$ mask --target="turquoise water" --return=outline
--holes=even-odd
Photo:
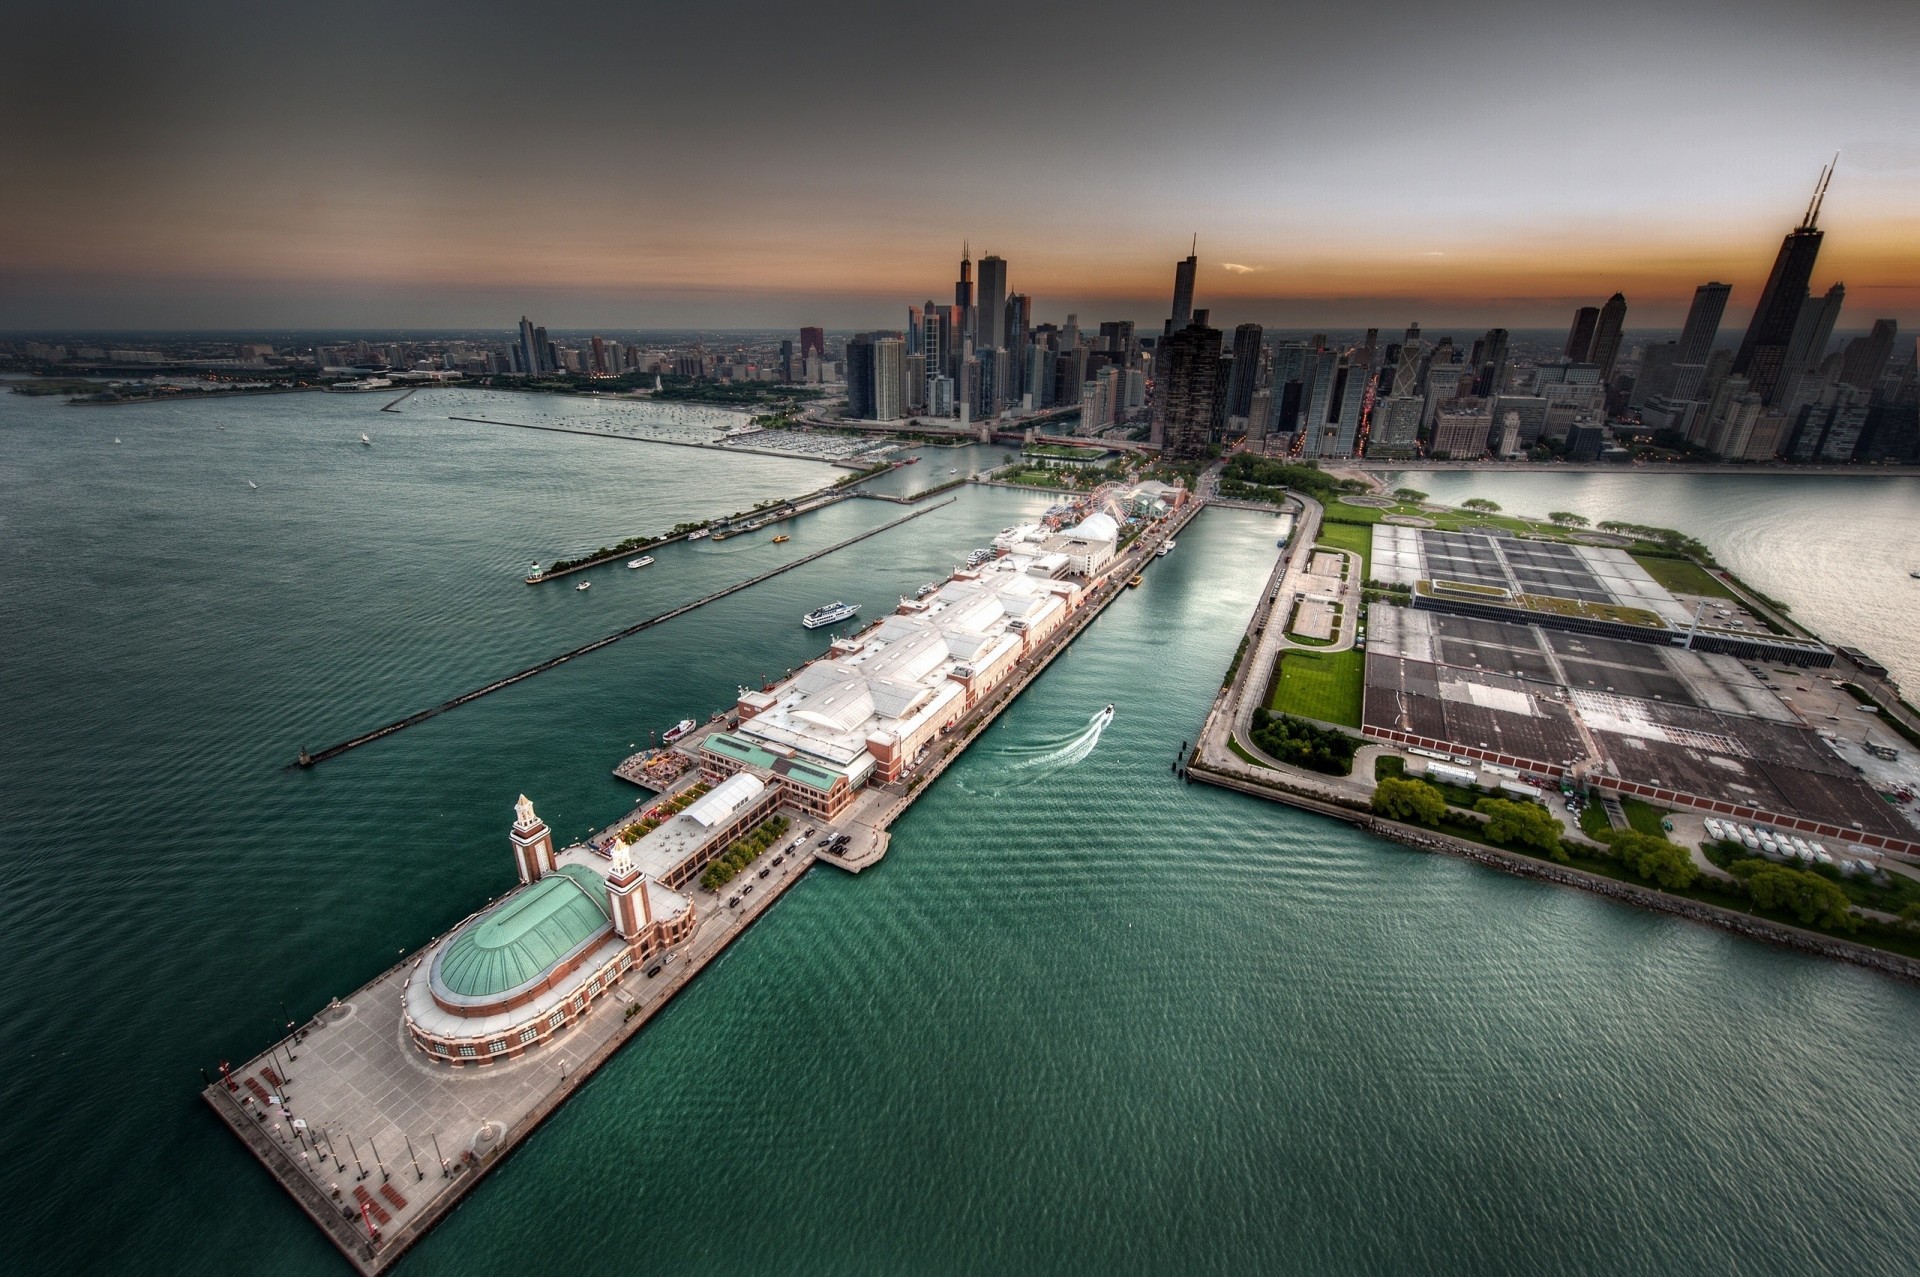
[[[1920,1071],[1920,995],[1891,981],[1389,845],[1305,814],[1176,780],[1168,765],[1202,718],[1274,554],[1266,516],[1209,511],[898,824],[888,860],[857,879],[818,868],[555,1116],[406,1261],[404,1271],[465,1274],[584,1267],[710,1272],[1907,1272],[1920,1235],[1906,1196],[1920,1163],[1907,1097]],[[12,1260],[28,1272],[345,1272],[339,1257],[198,1101],[199,1069],[259,1050],[282,1022],[354,987],[512,882],[505,828],[521,791],[564,833],[622,812],[632,792],[607,773],[633,742],[823,648],[797,615],[837,596],[880,609],[1046,499],[996,488],[306,773],[283,768],[300,744],[315,748],[903,513],[889,502],[850,501],[790,524],[793,541],[669,547],[648,570],[597,569],[593,591],[520,585],[525,563],[831,480],[824,465],[449,423],[453,391],[396,415],[349,396],[82,410],[0,394],[7,718],[0,744],[9,889],[0,894],[0,1171]],[[1084,758],[1068,748],[1108,700],[1118,715]]]

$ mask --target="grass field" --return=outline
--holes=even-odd
[[[1365,654],[1351,649],[1334,653],[1291,651],[1282,655],[1269,710],[1350,727],[1360,727]]]
[[[1634,554],[1633,558],[1662,586],[1673,592],[1709,597],[1730,598],[1736,597],[1729,588],[1691,560],[1639,554]]]
[[[1667,810],[1630,796],[1623,796],[1620,801],[1631,828],[1638,832],[1660,838],[1668,837],[1662,823],[1669,814]]]
[[[1323,522],[1316,540],[1316,545],[1359,553],[1362,564],[1361,581],[1370,579],[1370,552],[1372,536],[1371,526],[1352,524]]]

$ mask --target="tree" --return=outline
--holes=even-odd
[[[1920,928],[1920,901],[1915,901],[1903,907],[1898,916],[1902,926],[1908,929],[1915,929]]]
[[[1568,527],[1588,527],[1590,522],[1587,518],[1576,513],[1567,511],[1556,511],[1549,514],[1548,519],[1557,525]]]
[[[1496,502],[1483,498],[1472,498],[1462,502],[1462,508],[1488,513],[1497,513],[1502,509]]]
[[[1803,923],[1851,931],[1859,926],[1859,919],[1852,913],[1846,893],[1836,884],[1816,873],[1763,861],[1748,860],[1735,863],[1730,872],[1746,879],[1749,894],[1758,908],[1789,911]]]
[[[1411,487],[1400,487],[1393,490],[1393,495],[1402,502],[1420,502],[1426,500],[1428,493]]]
[[[1699,872],[1685,849],[1664,839],[1631,830],[1617,832],[1611,840],[1612,851],[1625,867],[1638,876],[1670,889],[1683,889],[1693,885]]]
[[[1389,778],[1381,779],[1376,785],[1371,805],[1374,813],[1393,820],[1429,825],[1437,824],[1445,816],[1447,805],[1445,797],[1438,789],[1420,780]]]
[[[1497,843],[1531,846],[1552,855],[1560,850],[1560,825],[1546,809],[1537,803],[1485,798],[1475,803],[1475,810],[1488,817],[1486,832],[1489,839]]]

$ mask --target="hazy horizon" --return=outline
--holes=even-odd
[[[1493,0],[1438,11],[1393,0],[1358,11],[1248,4],[1120,7],[1096,25],[1068,13],[985,6],[954,14],[857,5],[809,15],[770,5],[735,6],[720,25],[705,13],[614,11],[534,23],[523,6],[485,4],[281,13],[201,1],[160,10],[119,3],[49,10],[10,2],[0,95],[17,126],[0,139],[0,326],[8,329],[495,328],[526,312],[572,328],[896,327],[907,304],[949,300],[962,241],[1009,260],[1009,287],[1034,295],[1036,319],[1162,321],[1176,261],[1199,235],[1198,303],[1223,324],[1550,328],[1619,289],[1630,300],[1629,327],[1677,326],[1697,282],[1731,282],[1728,326],[1744,325],[1783,234],[1800,220],[1819,169],[1839,150],[1815,289],[1847,283],[1846,327],[1920,320],[1919,6],[1894,0],[1626,3],[1575,15]]]

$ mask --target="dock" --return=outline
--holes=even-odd
[[[1071,619],[1010,678],[968,712],[939,751],[899,781],[866,791],[832,827],[795,812],[796,823],[821,830],[734,896],[736,906],[690,882],[678,890],[694,902],[698,925],[652,978],[632,971],[575,1024],[537,1053],[478,1069],[433,1062],[412,1047],[403,1024],[402,991],[429,951],[462,922],[349,995],[332,1002],[300,1028],[204,1088],[203,1099],[361,1274],[380,1274],[414,1245],[627,1041],[818,861],[856,875],[882,861],[890,843],[890,826],[1125,589],[1128,578],[1150,567],[1158,547],[1181,531],[1206,503],[1196,497],[1121,553],[1093,585]],[[658,800],[650,796],[590,840],[600,844]],[[819,848],[833,832],[851,835],[844,853],[824,855]],[[690,751],[717,724],[708,724],[677,745]]]

